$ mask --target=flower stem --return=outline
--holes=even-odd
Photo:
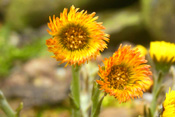
[[[17,117],[17,113],[11,108],[6,99],[2,92],[0,90],[0,107],[3,111],[8,117]]]
[[[80,83],[79,72],[80,68],[77,64],[76,66],[72,66],[72,75],[71,90],[71,97],[73,105],[71,106],[73,106],[72,111],[72,116],[75,117],[81,117],[80,104]]]
[[[152,94],[153,94],[153,98],[150,106],[151,116],[154,117],[155,115],[157,105],[157,101],[160,91],[162,87],[161,86],[163,78],[162,72],[159,72],[158,77],[154,77],[154,84]]]
[[[172,83],[173,81],[172,89],[175,90],[175,67],[173,65],[170,70],[171,75],[172,73],[173,80]]]

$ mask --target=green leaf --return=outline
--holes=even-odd
[[[92,102],[91,117],[98,117],[98,116],[100,112],[101,106],[103,100],[106,95],[106,94],[105,92],[104,97],[103,95],[99,101],[101,91],[100,91],[98,87],[99,87],[97,83],[95,81],[94,83],[92,93],[92,99],[91,97]]]
[[[16,110],[16,113],[17,117],[20,117],[20,113],[23,108],[23,103],[22,101]]]
[[[97,105],[97,107],[96,107],[94,112],[92,113],[92,117],[98,117],[100,112],[101,106],[103,100],[106,95],[106,93],[100,100]]]

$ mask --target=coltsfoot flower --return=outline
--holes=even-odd
[[[48,30],[48,33],[54,37],[49,39],[46,42],[49,51],[54,53],[54,58],[61,63],[67,62],[66,66],[67,65],[73,65],[77,64],[79,65],[86,62],[87,61],[92,58],[96,58],[96,56],[100,54],[100,51],[103,51],[107,46],[106,42],[110,41],[109,40],[108,37],[110,36],[102,31],[102,29],[104,29],[101,22],[97,22],[95,21],[99,18],[97,17],[93,17],[95,16],[95,12],[91,13],[92,14],[87,14],[87,11],[81,10],[83,11],[78,12],[79,8],[75,8],[74,6],[71,6],[69,13],[67,8],[66,8],[62,11],[64,12],[60,14],[60,18],[53,16],[53,21],[49,16],[50,23],[48,23],[48,27],[49,27],[51,31]]]
[[[169,93],[166,94],[166,96],[165,100],[163,104],[163,110],[162,117],[175,117],[175,92],[173,89],[172,91],[170,87],[169,89]]]
[[[134,49],[138,48],[141,53],[141,56],[146,56],[147,52],[147,50],[144,46],[140,45],[136,45]]]
[[[152,59],[156,62],[163,63],[174,63],[175,61],[175,51],[174,53],[175,49],[175,44],[173,43],[162,41],[153,41],[155,42],[151,42],[150,45],[150,55]]]
[[[105,59],[104,64],[106,66],[100,67],[99,65],[99,76],[102,78],[99,80],[97,80],[97,82],[100,86],[100,90],[104,90],[104,92],[105,92],[119,100],[119,102],[125,102],[130,100],[136,98],[142,97],[143,93],[144,90],[145,92],[146,86],[149,86],[148,82],[150,79],[149,75],[150,76],[152,74],[149,68],[150,68],[150,65],[144,64],[147,63],[147,62],[144,57],[145,56],[141,56],[139,50],[137,49],[131,49],[130,46],[124,46],[123,48],[121,44],[119,48],[113,55],[113,56],[108,59]]]

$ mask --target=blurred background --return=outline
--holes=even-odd
[[[99,17],[98,21],[103,23],[106,28],[105,32],[111,35],[110,38],[110,42],[107,49],[102,53],[102,58],[111,56],[113,52],[117,50],[119,43],[130,44],[134,46],[140,44],[148,48],[150,41],[157,40],[163,40],[173,42],[175,42],[175,0],[0,0],[0,88],[4,93],[12,107],[16,109],[21,101],[24,102],[24,108],[21,113],[22,117],[70,117],[70,105],[68,96],[71,77],[71,68],[69,67],[64,68],[64,64],[58,66],[58,62],[54,59],[50,57],[53,54],[48,52],[45,43],[46,39],[51,37],[47,32],[48,17],[54,14],[58,17],[63,8],[70,8],[71,5],[74,5],[82,10],[84,9],[88,11],[88,13],[96,12]],[[143,104],[145,103],[140,100],[123,104],[119,104],[116,100],[111,97],[107,97],[104,102],[100,117],[135,117],[143,114]],[[0,117],[6,117],[1,110],[0,109]],[[100,56],[97,62],[101,62]]]

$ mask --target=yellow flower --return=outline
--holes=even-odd
[[[173,43],[166,42],[162,41],[153,41],[155,42],[151,42],[150,45],[150,55],[152,59],[156,62],[167,63],[174,63],[175,61],[175,51],[174,53],[175,49],[175,44]]]
[[[151,75],[150,66],[144,63],[148,62],[143,58],[145,57],[141,56],[140,57],[140,53],[138,49],[131,49],[130,46],[124,46],[123,48],[121,44],[119,48],[113,55],[113,56],[108,59],[105,59],[104,64],[106,66],[100,67],[99,65],[99,76],[102,78],[99,80],[97,80],[97,82],[100,86],[100,90],[104,90],[104,92],[108,93],[108,94],[113,96],[121,102],[125,102],[130,100],[136,98],[142,97],[143,93],[143,92],[148,84],[150,79],[149,75]]]
[[[54,53],[54,58],[61,63],[67,62],[67,64],[73,65],[77,64],[79,65],[89,60],[89,59],[96,58],[96,56],[100,54],[100,51],[103,51],[107,46],[106,41],[108,42],[109,41],[108,37],[110,37],[101,30],[105,28],[101,25],[103,23],[99,22],[101,23],[94,21],[98,19],[98,17],[94,17],[95,15],[95,11],[91,14],[87,14],[87,11],[81,10],[83,11],[78,12],[79,8],[75,8],[72,4],[69,13],[67,8],[66,8],[62,11],[64,12],[60,14],[60,18],[53,16],[53,20],[51,20],[51,17],[49,17],[50,23],[48,23],[48,27],[49,27],[51,31],[48,30],[48,33],[54,37],[49,39],[46,42],[49,51]]]
[[[141,56],[146,56],[147,52],[147,50],[144,46],[140,45],[137,45],[134,49],[138,48],[141,53]]]
[[[165,117],[175,117],[175,92],[173,89],[172,92],[170,87],[169,89],[169,93],[166,94],[166,96],[165,100],[163,104],[163,110],[164,108],[162,116]]]
[[[150,80],[146,82],[149,82],[146,84],[149,84],[145,86],[146,91],[150,91],[152,86],[153,86],[153,81],[150,77]]]

